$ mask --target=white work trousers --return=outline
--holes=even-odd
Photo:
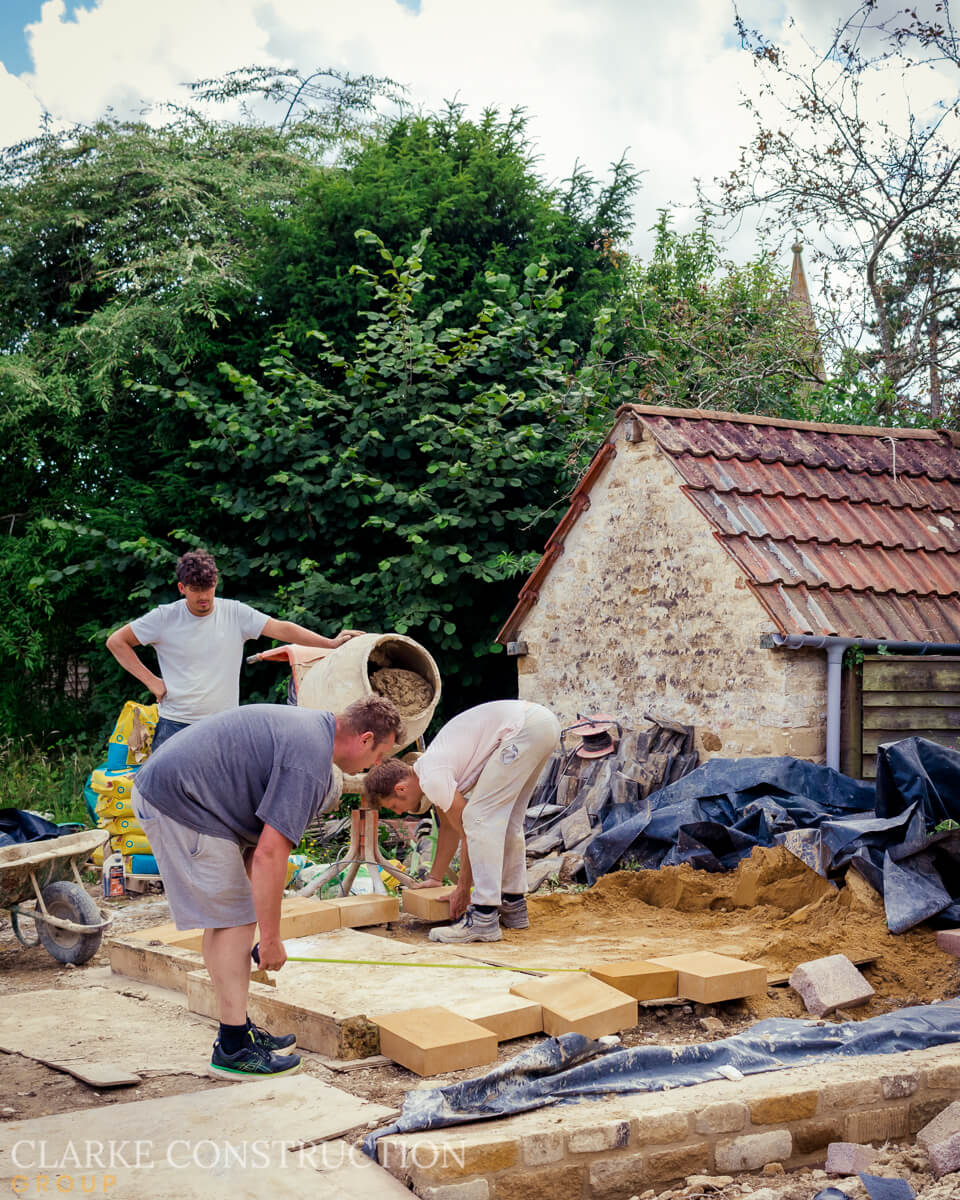
[[[523,824],[528,802],[541,771],[559,741],[560,727],[557,718],[545,707],[530,703],[522,727],[515,736],[502,740],[485,764],[467,800],[462,817],[473,878],[472,903],[478,905],[500,905],[502,893],[524,894],[527,888],[525,846]]]

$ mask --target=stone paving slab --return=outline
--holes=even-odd
[[[79,991],[73,988],[41,990],[0,996],[0,1049],[44,1061],[53,1061],[67,1068],[97,1058],[122,1067],[132,1073],[190,1074],[205,1075],[213,1041],[209,1023],[185,1012],[182,1005],[150,998],[138,999],[104,987],[90,987]]]
[[[215,1089],[111,1106],[108,1116],[98,1108],[0,1124],[0,1164],[9,1184],[16,1177],[29,1180],[35,1193],[37,1175],[47,1174],[49,1192],[56,1192],[56,1175],[71,1176],[75,1191],[82,1191],[79,1180],[97,1176],[101,1192],[105,1174],[116,1179],[114,1195],[142,1197],[320,1195],[336,1200],[343,1196],[376,1194],[375,1171],[361,1176],[349,1154],[334,1155],[320,1147],[352,1128],[391,1119],[397,1110],[365,1101],[304,1074],[269,1082],[226,1084]],[[326,1175],[327,1190],[318,1190],[317,1170]],[[298,1194],[291,1189],[293,1180],[302,1188]]]

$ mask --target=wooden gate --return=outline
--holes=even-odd
[[[845,696],[841,764],[844,773],[860,778],[873,779],[876,773],[876,752],[879,745],[913,736],[920,736],[960,751],[960,657],[869,655],[864,657],[861,672],[844,670]]]

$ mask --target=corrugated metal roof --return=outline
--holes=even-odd
[[[684,491],[713,528],[716,539],[742,570],[753,591],[782,632],[905,641],[956,641],[960,630],[960,452],[953,437],[931,430],[870,429],[772,421],[630,406],[625,412],[638,420],[672,462],[684,481]]]

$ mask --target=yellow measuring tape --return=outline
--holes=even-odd
[[[324,963],[329,964],[432,968],[441,969],[477,969],[539,972],[544,973],[565,972],[582,973],[588,968],[566,968],[495,965],[483,963],[429,963],[405,961],[357,960],[337,958],[323,958],[288,956],[286,962]]]

